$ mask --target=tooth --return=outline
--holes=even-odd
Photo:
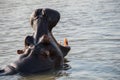
[[[68,42],[67,38],[64,38],[64,46],[68,46]]]
[[[62,44],[62,42],[60,41],[57,42],[60,44]]]

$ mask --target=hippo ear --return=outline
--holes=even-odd
[[[47,18],[48,22],[48,29],[51,31],[53,27],[55,27],[58,22],[60,18],[60,13],[58,11],[51,9],[47,9],[49,8],[43,10],[46,11],[44,13]]]

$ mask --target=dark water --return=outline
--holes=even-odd
[[[72,48],[67,57],[66,58],[71,62],[67,63],[73,68],[65,71],[63,70],[61,75],[57,76],[57,73],[53,72],[47,73],[45,74],[26,76],[15,75],[11,76],[4,76],[0,77],[0,80],[120,80],[120,0],[0,0],[0,68],[4,67],[11,62],[15,61],[19,56],[15,53],[17,49],[22,49],[23,47],[23,42],[26,35],[31,35],[32,33],[32,28],[30,27],[29,18],[32,12],[37,8],[46,8],[46,7],[58,10],[61,14],[61,19],[57,26],[54,28],[53,32],[57,40],[62,41],[63,41],[63,38],[67,37],[69,41],[69,44]]]

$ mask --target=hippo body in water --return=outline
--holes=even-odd
[[[33,13],[30,19],[30,22],[32,27],[34,31],[34,32],[33,36],[27,36],[25,39],[25,46],[24,50],[19,50],[17,51],[20,55],[19,59],[7,66],[3,69],[0,70],[0,75],[10,75],[18,73],[34,73],[46,71],[52,69],[61,68],[63,66],[64,62],[64,58],[67,54],[69,52],[70,48],[68,45],[68,42],[65,38],[64,44],[63,46],[56,41],[51,32],[52,32],[52,28],[55,27],[58,22],[60,18],[60,16],[59,12],[56,11],[51,9],[45,8],[47,9],[36,9]]]

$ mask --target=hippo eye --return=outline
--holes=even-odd
[[[45,50],[41,52],[41,58],[45,59],[49,57],[50,55],[49,51]]]

